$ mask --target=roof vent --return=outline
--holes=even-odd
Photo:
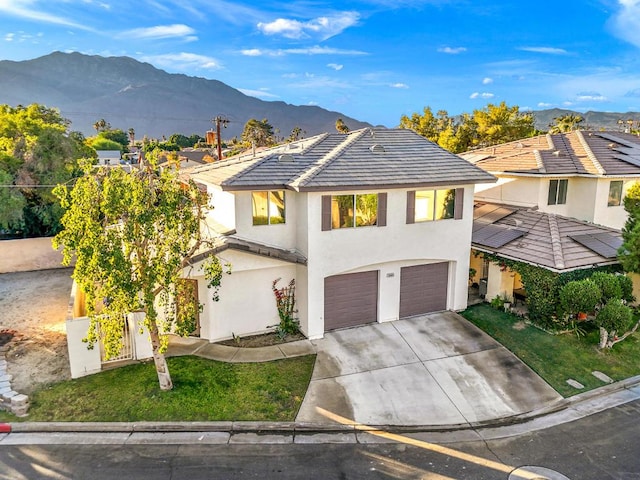
[[[560,150],[556,150],[552,152],[553,155],[557,157],[559,157],[563,155],[563,151],[562,153]]]
[[[294,162],[294,158],[293,155],[289,154],[282,154],[278,156],[278,162],[283,163],[292,163]]]
[[[612,149],[614,149],[618,147],[619,146],[615,143],[612,143],[608,144],[608,147]]]
[[[384,146],[380,144],[375,144],[370,147],[370,151],[374,153],[383,153],[386,151]]]
[[[518,142],[516,145],[516,148],[520,149],[524,148],[524,144],[522,142]]]

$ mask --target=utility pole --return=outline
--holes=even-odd
[[[221,139],[221,124],[225,128],[230,121],[223,116],[219,115],[212,119],[216,126],[216,132],[217,148],[218,160],[222,160]]]

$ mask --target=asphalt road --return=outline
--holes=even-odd
[[[259,478],[264,479],[375,479],[476,480],[513,479],[512,470],[527,465],[543,467],[560,473],[572,480],[625,480],[640,479],[640,447],[637,439],[640,428],[640,399],[572,422],[523,435],[495,440],[435,445],[410,441],[367,444],[349,444],[329,443],[340,438],[324,438],[325,442],[309,444],[198,444],[199,434],[193,433],[180,444],[151,445],[143,443],[92,444],[85,438],[77,436],[77,442],[29,445],[28,436],[22,438],[24,445],[0,445],[0,479],[83,479],[100,480],[123,478],[131,479],[186,480]],[[42,433],[32,439],[42,442]],[[529,480],[536,480],[540,477],[528,476]]]

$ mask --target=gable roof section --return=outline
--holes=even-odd
[[[378,128],[367,128],[344,134],[336,133],[320,135],[263,151],[253,155],[241,155],[191,170],[194,179],[216,184],[229,191],[280,188],[302,191],[362,190],[372,188],[395,188],[495,182],[495,177],[410,130]]]
[[[492,253],[510,259],[543,267],[555,272],[562,272],[602,265],[617,263],[616,253],[617,247],[622,241],[620,231],[566,217],[546,213],[531,209],[514,207],[488,203],[477,203],[474,208],[474,231],[472,241],[472,247],[477,250]],[[486,241],[478,234],[487,227],[500,227],[507,237],[505,242]],[[504,209],[511,210],[510,214],[503,216],[489,224],[483,221],[487,211],[491,210]],[[524,232],[521,236],[516,232]]]
[[[535,175],[550,175],[613,176],[640,177],[640,137],[618,132],[595,132],[575,131],[561,134],[548,134],[467,152],[460,155],[473,164],[493,173]]]

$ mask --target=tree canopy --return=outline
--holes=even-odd
[[[28,237],[53,235],[59,230],[59,220],[62,213],[58,201],[52,193],[52,186],[69,181],[80,174],[77,162],[79,158],[96,156],[94,151],[86,146],[84,137],[78,132],[68,132],[69,122],[61,116],[57,110],[36,104],[25,106],[16,106],[0,105],[0,229],[9,234]]]
[[[191,257],[207,241],[202,237],[201,224],[208,202],[208,196],[192,181],[184,182],[170,169],[159,170],[152,164],[128,171],[121,167],[101,167],[85,166],[84,175],[77,180],[74,187],[59,186],[55,191],[65,212],[62,218],[63,230],[54,237],[54,248],[63,247],[64,263],[68,265],[75,256],[76,262],[73,277],[85,294],[87,309],[91,324],[87,337],[90,346],[101,340],[109,357],[120,352],[123,330],[122,317],[130,312],[141,311],[145,312],[145,325],[149,332],[155,364],[161,389],[172,389],[172,382],[163,353],[167,343],[162,332],[173,332],[185,335],[192,331],[198,306],[176,306],[183,270],[190,262]],[[220,276],[219,264],[215,256],[211,256],[207,271],[214,273],[208,276],[214,280]]]
[[[274,131],[272,126],[267,119],[259,120],[252,118],[246,122],[243,132],[241,136],[242,140],[258,147],[266,146],[270,146],[274,144]]]
[[[618,257],[625,271],[637,273],[640,273],[640,184],[634,183],[628,190],[623,200],[624,208],[628,215],[626,222],[622,230],[623,243],[618,253]]]
[[[456,118],[450,116],[446,110],[440,110],[434,115],[430,107],[424,107],[422,114],[414,113],[409,116],[403,115],[400,120],[400,128],[411,129],[446,149],[455,153],[463,152],[475,147],[483,147],[516,140],[532,136],[537,133],[534,125],[535,119],[532,113],[524,113],[520,111],[518,106],[508,106],[504,101],[497,105],[489,104],[482,109],[474,110],[472,114],[463,113]]]

